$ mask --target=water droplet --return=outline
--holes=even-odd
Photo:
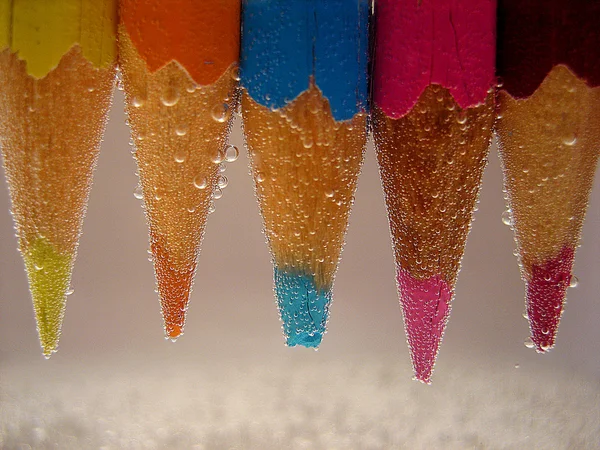
[[[175,129],[175,134],[178,136],[184,136],[187,134],[189,127],[186,123],[178,125]]]
[[[514,369],[519,369],[520,368],[520,364],[518,363],[516,363],[514,367],[516,368]]]
[[[177,149],[175,153],[174,158],[175,162],[180,163],[180,164],[186,161],[186,153],[185,149],[181,148],[183,149]]]
[[[143,194],[141,186],[138,185],[135,190],[133,194],[136,199],[141,200],[143,199]]]
[[[535,346],[534,342],[530,339],[532,338],[527,338],[524,343],[524,345],[528,348],[534,348]]]
[[[549,330],[550,331],[547,327],[545,327],[541,329],[542,333],[542,334],[546,335],[549,334]]]
[[[325,196],[329,198],[332,198],[334,195],[334,191],[332,190],[328,190],[325,192]]]
[[[67,296],[69,296],[73,294],[74,292],[75,291],[71,288],[67,290],[65,294]]]
[[[208,210],[208,214],[210,214],[214,213],[216,209],[216,205],[215,205],[214,201],[210,203]]]
[[[579,280],[576,276],[573,275],[571,278],[569,285],[570,288],[574,288],[578,286]]]
[[[575,145],[577,141],[577,137],[573,134],[574,135],[570,135],[563,138],[563,144],[567,146],[571,146]]]
[[[160,98],[163,105],[168,107],[173,106],[179,102],[180,94],[177,88],[173,86],[168,86],[162,94]]]
[[[205,189],[208,185],[207,179],[203,176],[201,175],[199,175],[195,177],[193,181],[194,186],[198,189]]]
[[[265,175],[263,173],[259,172],[258,174],[257,172],[256,179],[257,183],[262,183],[265,179]]]
[[[135,96],[132,99],[132,104],[135,108],[139,108],[143,106],[145,102],[145,100],[143,97]]]
[[[217,122],[221,123],[225,122],[228,118],[229,114],[229,109],[228,105],[223,103],[218,103],[220,104],[215,105],[212,110],[211,113],[213,119]]]
[[[234,145],[230,145],[226,148],[225,153],[225,161],[230,163],[235,161],[238,159],[239,155],[239,149]]]
[[[35,269],[35,270],[39,271],[43,270],[44,266],[43,268],[43,265],[36,264],[34,265]]]
[[[223,161],[225,157],[224,151],[222,150],[218,150],[216,154],[213,156],[212,161],[213,163],[217,164],[221,164]]]
[[[508,226],[512,226],[512,221],[511,212],[508,210],[506,210],[502,213],[501,218],[503,224]]]
[[[217,186],[221,189],[222,189],[226,188],[228,184],[228,178],[222,175],[218,177],[217,182]]]
[[[231,75],[233,80],[238,82],[241,80],[239,72],[239,67],[235,67],[232,71],[232,75]]]
[[[465,124],[467,121],[467,115],[465,111],[461,111],[458,115],[457,118],[457,122],[460,124]]]
[[[223,192],[220,187],[217,186],[214,191],[213,194],[213,199],[217,200],[219,199],[223,196]]]

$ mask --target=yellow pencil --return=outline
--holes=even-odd
[[[70,291],[71,276],[94,169],[113,89],[115,65],[116,0],[9,1],[0,0],[0,135],[6,176],[8,181],[19,245],[26,267],[43,354],[48,357],[56,351],[66,304],[66,298]]]

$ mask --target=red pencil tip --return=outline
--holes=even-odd
[[[400,289],[400,295],[404,316],[405,328],[410,349],[415,379],[426,384],[430,384],[434,365],[450,311],[450,304],[452,293],[450,285],[438,275],[422,280],[414,278],[408,271],[400,270],[397,276]]]
[[[551,349],[554,345],[556,335],[562,312],[567,289],[571,280],[571,272],[574,256],[574,250],[568,247],[564,247],[556,258],[548,260],[544,265],[533,265],[532,270],[532,277],[527,286],[527,311],[531,332],[531,337],[537,352],[544,353]]]

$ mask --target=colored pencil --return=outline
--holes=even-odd
[[[366,141],[368,30],[369,2],[365,0],[299,1],[277,1],[244,0],[242,12],[243,25],[241,63],[243,122],[256,192],[274,265],[275,292],[287,346],[318,347],[326,328],[334,278],[341,252]]]
[[[394,248],[400,301],[416,379],[428,384],[450,312],[457,277],[478,194],[492,133],[494,96],[495,2],[491,0],[476,0],[460,2],[441,0],[380,0],[376,6],[376,49],[373,80],[373,129]]]
[[[501,0],[499,4],[498,47],[498,73],[504,85],[498,94],[498,115],[497,128],[510,216],[515,235],[522,280],[526,283],[526,314],[529,320],[531,339],[525,343],[542,354],[553,347],[560,319],[564,308],[567,289],[573,280],[572,269],[600,151],[600,33],[598,27],[600,16],[600,2],[583,0],[518,1]]]
[[[227,180],[220,172],[221,162],[237,158],[237,149],[225,147],[236,99],[240,25],[240,0],[174,0],[166,2],[159,0],[123,0],[120,7],[119,44],[119,58],[126,98],[126,106],[134,142],[144,206],[150,233],[150,246],[164,322],[166,337],[175,340],[182,334],[202,239],[208,214],[214,207],[213,199],[219,196]]]
[[[113,90],[116,58],[116,1],[70,0],[55,2],[0,0],[0,137],[20,252],[23,256],[33,302],[38,332],[43,354],[48,358],[57,350],[75,258],[95,166]]]

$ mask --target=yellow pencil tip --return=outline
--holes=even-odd
[[[57,350],[66,303],[66,299],[71,277],[72,255],[59,253],[51,243],[46,238],[38,238],[31,241],[23,253],[24,260],[29,281],[40,342],[44,356],[48,359]]]

